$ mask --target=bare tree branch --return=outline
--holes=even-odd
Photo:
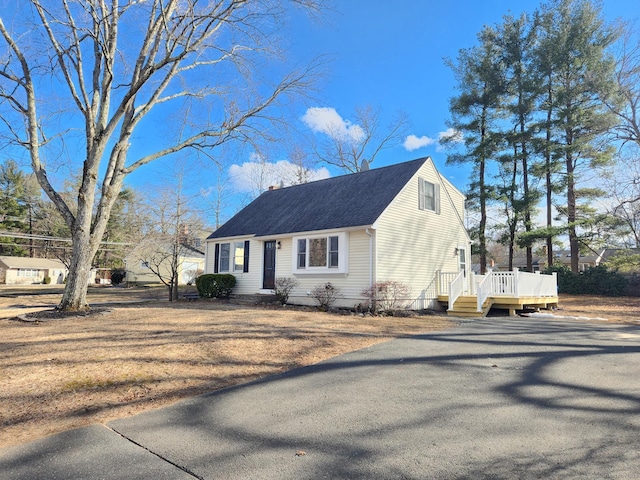
[[[7,50],[0,64],[0,100],[11,106],[0,117],[13,144],[28,149],[32,166],[39,183],[64,218],[73,238],[73,252],[69,275],[61,308],[84,308],[91,261],[103,236],[109,216],[127,174],[157,159],[186,149],[207,150],[232,140],[267,134],[264,125],[277,123],[272,111],[281,96],[300,93],[309,87],[314,65],[275,80],[276,71],[284,65],[264,71],[261,60],[266,57],[279,61],[280,54],[271,36],[287,17],[291,6],[298,6],[315,15],[322,3],[314,0],[263,1],[229,0],[202,2],[195,0],[63,0],[58,3],[30,0],[18,4],[26,14],[9,29],[0,21],[0,48]],[[65,140],[71,125],[75,132],[82,125],[84,149],[69,151],[68,165],[79,164],[81,172],[76,204],[72,210],[49,179],[44,161],[60,155],[72,142]],[[150,132],[141,127],[141,122],[155,114],[167,124],[166,109],[185,110],[184,101],[197,101],[199,108],[190,110],[195,115],[176,138],[157,132],[143,143],[138,140]],[[132,142],[139,142],[137,159],[128,159]]]

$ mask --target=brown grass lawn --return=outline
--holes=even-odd
[[[68,429],[130,415],[169,404],[183,398],[219,389],[319,361],[392,338],[452,327],[456,322],[441,316],[379,317],[328,314],[304,309],[250,307],[203,300],[195,302],[164,302],[164,290],[148,289],[90,288],[91,303],[137,300],[145,303],[96,306],[106,310],[95,315],[37,322],[16,321],[18,314],[50,308],[60,300],[59,291],[39,287],[17,290],[2,287],[0,295],[0,447],[21,443]],[[562,297],[558,315],[604,317],[617,322],[637,322],[640,305],[639,299],[614,299]]]

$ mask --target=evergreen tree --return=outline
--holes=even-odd
[[[478,36],[480,45],[469,49],[464,49],[460,51],[456,62],[446,61],[456,76],[459,95],[451,99],[450,106],[451,118],[449,125],[458,136],[462,135],[464,139],[464,150],[449,155],[446,163],[453,164],[469,163],[473,167],[468,198],[472,205],[476,205],[481,215],[477,233],[481,273],[485,274],[487,263],[487,207],[494,195],[494,189],[487,170],[489,162],[496,161],[503,144],[504,137],[499,130],[499,122],[503,98],[505,91],[505,85],[496,30],[486,26]],[[444,139],[444,143],[452,144],[455,138]]]
[[[23,233],[32,233],[34,209],[39,195],[39,189],[32,175],[28,175],[21,171],[15,161],[8,159],[0,167],[0,231]],[[32,240],[26,240],[8,236],[0,238],[0,255],[19,256],[33,255]]]
[[[509,235],[510,257],[510,267],[512,262],[515,234],[518,218],[522,216],[525,232],[531,232],[533,228],[533,216],[540,196],[530,180],[535,133],[533,126],[536,99],[540,93],[538,76],[532,66],[532,54],[536,39],[536,30],[525,14],[517,18],[507,16],[499,29],[499,39],[505,71],[508,100],[505,105],[511,127],[508,137],[513,154],[503,156],[503,160],[513,164],[508,169],[511,173],[510,193],[506,197],[510,199],[510,208],[514,211]],[[533,256],[531,242],[525,243],[527,266],[527,271],[533,271]]]
[[[616,39],[616,33],[603,21],[601,10],[589,1],[575,0],[555,0],[542,7],[538,17],[540,21],[539,33],[541,37],[536,57],[541,63],[536,67],[546,75],[547,81],[545,157],[546,165],[548,204],[553,190],[550,178],[557,166],[556,161],[561,162],[566,196],[566,222],[571,254],[571,267],[573,272],[578,272],[579,250],[578,221],[577,210],[580,199],[579,182],[584,171],[597,169],[611,163],[613,151],[602,140],[604,135],[614,125],[614,119],[602,102],[603,92],[611,91],[615,86],[613,75],[614,60],[607,54],[607,49]]]

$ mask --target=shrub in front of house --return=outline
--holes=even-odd
[[[408,300],[411,291],[411,287],[401,282],[390,280],[375,283],[370,287],[362,291],[361,295],[365,297],[369,300],[372,310],[379,313],[382,312],[390,313],[407,308]]]
[[[51,283],[51,277],[47,276],[46,275],[43,279],[43,284],[47,284],[47,285]]]
[[[125,280],[126,276],[126,271],[122,269],[115,269],[111,270],[111,281],[112,285],[116,285],[120,284]]]
[[[291,291],[298,285],[298,281],[294,278],[290,277],[279,277],[275,279],[274,290],[274,294],[278,302],[282,304],[286,304],[290,295]]]
[[[315,286],[311,291],[309,295],[313,298],[318,302],[320,309],[324,311],[328,311],[333,305],[337,299],[341,296],[341,292],[338,288],[333,286],[329,281],[327,284]]]
[[[236,277],[231,274],[203,274],[196,278],[196,285],[199,295],[206,298],[228,298],[231,294],[232,290],[235,286],[236,282]]]

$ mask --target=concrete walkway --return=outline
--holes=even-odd
[[[323,363],[220,392],[187,400],[165,408],[110,423],[71,431],[25,445],[0,450],[0,478],[5,479],[323,479],[494,479],[551,478],[640,479],[640,327],[568,321],[488,318],[461,323],[459,328],[422,336],[392,341],[331,359]]]

